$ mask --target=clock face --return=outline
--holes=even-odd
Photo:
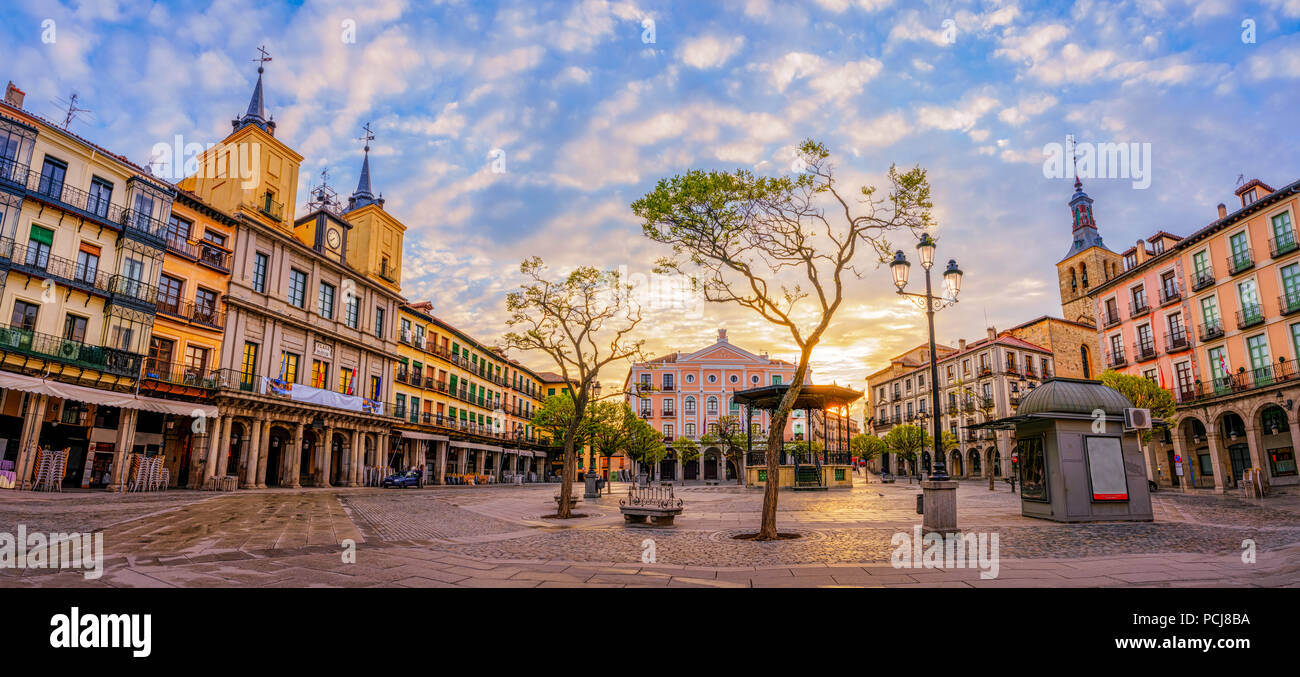
[[[327,242],[329,247],[337,249],[340,244],[341,238],[338,230],[330,228],[327,233]]]

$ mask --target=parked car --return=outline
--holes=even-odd
[[[390,475],[384,478],[381,484],[382,488],[395,487],[419,487],[421,483],[420,473],[415,470],[411,470],[404,473],[399,473]]]

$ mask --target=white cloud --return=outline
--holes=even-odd
[[[917,109],[917,118],[922,126],[943,130],[954,130],[969,131],[986,114],[998,106],[998,100],[989,96],[976,94],[967,96],[955,106],[950,107],[938,106],[922,106]]]
[[[682,62],[697,69],[709,69],[722,65],[744,45],[744,38],[740,36],[729,38],[723,38],[711,35],[705,35],[687,41],[681,51],[680,57]]]
[[[1002,121],[1013,126],[1018,126],[1026,122],[1031,117],[1039,115],[1057,104],[1058,100],[1053,96],[1046,94],[1035,94],[1020,98],[1018,105],[1002,110],[997,117]]]

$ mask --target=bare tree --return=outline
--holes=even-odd
[[[641,321],[641,310],[617,272],[582,266],[558,280],[547,277],[548,269],[540,257],[532,257],[521,262],[520,271],[529,280],[507,295],[506,304],[510,317],[507,323],[513,329],[503,338],[508,348],[545,353],[554,363],[565,383],[573,390],[574,414],[563,434],[564,461],[561,476],[561,494],[556,517],[564,519],[571,517],[570,503],[576,467],[575,441],[579,436],[582,422],[587,419],[587,407],[598,397],[600,370],[613,362],[643,358],[641,339],[633,340],[630,335]]]
[[[891,185],[887,196],[881,198],[874,187],[862,187],[856,197],[844,193],[835,181],[830,153],[823,144],[808,139],[799,146],[803,171],[796,177],[760,177],[745,169],[732,172],[695,170],[659,181],[655,189],[631,205],[649,239],[672,247],[672,256],[659,260],[657,271],[687,274],[707,301],[735,304],[753,311],[769,323],[787,329],[800,354],[795,374],[773,415],[766,450],[767,476],[758,541],[777,539],[776,516],[780,454],[786,420],[805,382],[811,355],[843,301],[845,276],[861,277],[856,265],[871,259],[878,265],[888,259],[892,249],[886,237],[901,231],[917,235],[932,226],[930,192],[925,170],[917,168],[901,173],[891,166],[888,176]]]

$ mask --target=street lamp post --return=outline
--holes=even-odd
[[[904,291],[908,280],[910,265],[901,249],[897,251],[891,265],[891,270],[898,293],[910,299],[927,314],[929,341],[932,405],[934,413],[932,426],[934,451],[932,459],[933,472],[930,479],[941,481],[949,480],[944,457],[940,451],[941,441],[941,418],[938,414],[940,409],[939,374],[937,363],[937,352],[934,328],[934,313],[957,302],[963,273],[951,259],[943,275],[947,296],[938,298],[932,294],[931,270],[934,260],[936,244],[929,234],[923,234],[917,246],[919,257],[925,273],[926,290],[924,294],[917,294]]]
[[[901,249],[897,251],[891,264],[891,273],[899,294],[908,298],[927,314],[930,361],[930,373],[932,396],[932,429],[933,441],[932,472],[927,481],[922,483],[924,498],[924,526],[930,531],[950,532],[956,530],[956,482],[949,479],[945,456],[941,449],[941,427],[938,359],[934,328],[934,313],[956,303],[963,275],[954,260],[950,260],[943,275],[947,295],[940,297],[934,296],[930,274],[937,246],[928,233],[923,234],[916,247],[921,264],[925,272],[925,294],[917,294],[903,291],[907,284],[910,265]]]

